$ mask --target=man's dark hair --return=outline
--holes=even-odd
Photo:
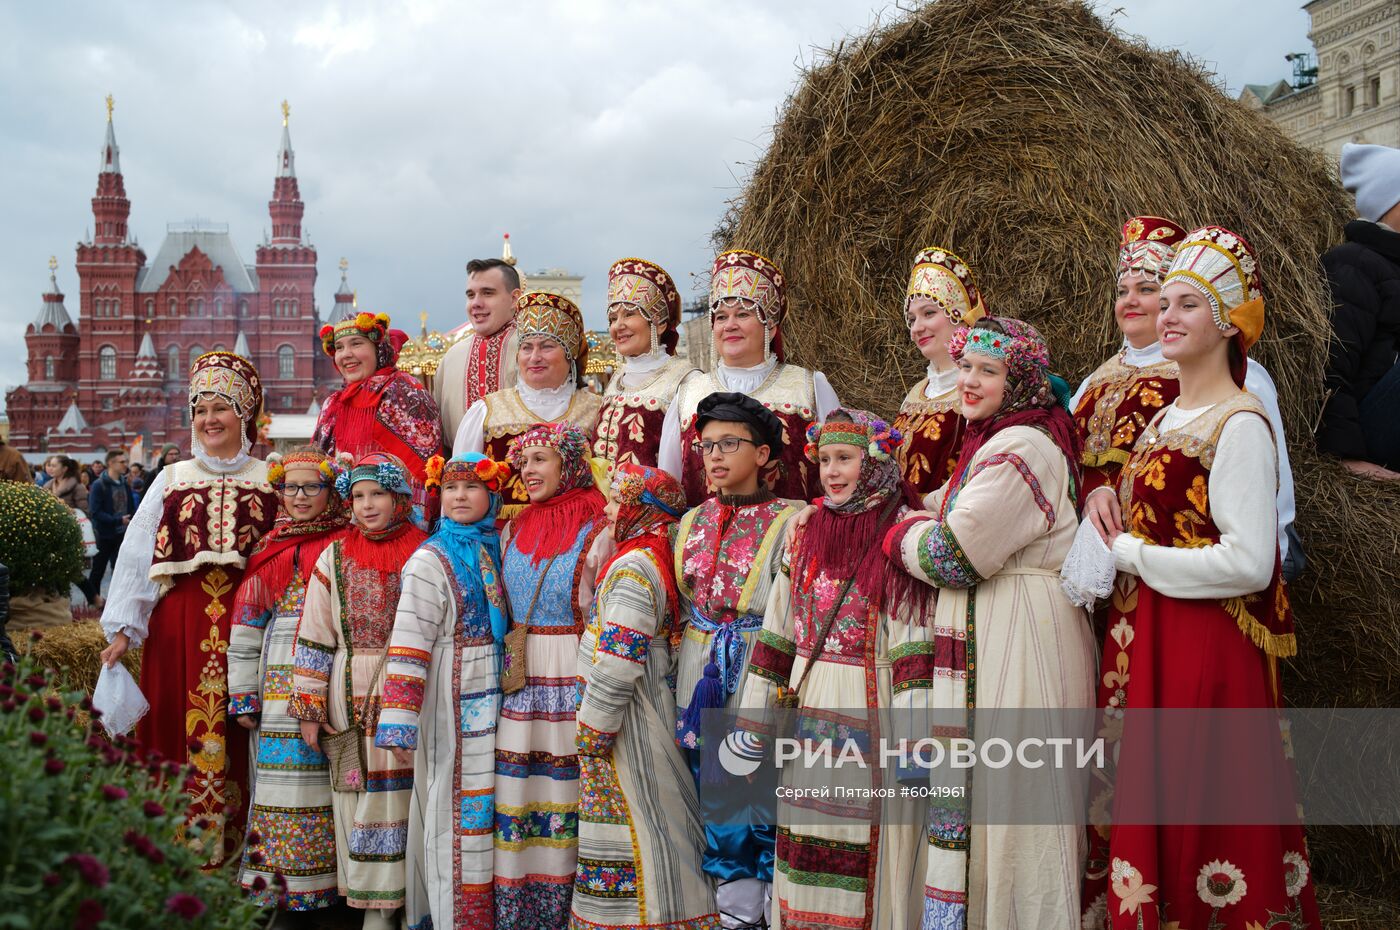
[[[520,287],[520,277],[514,266],[499,258],[489,258],[487,259],[473,259],[468,262],[466,268],[469,275],[486,271],[495,268],[500,268],[508,290],[512,291]]]
[[[119,449],[115,449],[107,452],[104,462],[108,464],[114,459],[120,456],[126,456],[127,454],[125,450]]]

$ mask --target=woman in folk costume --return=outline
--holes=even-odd
[[[112,667],[131,646],[145,646],[140,686],[152,709],[138,724],[137,736],[147,749],[195,767],[187,786],[190,822],[201,818],[213,825],[199,839],[209,867],[220,865],[243,838],[247,796],[247,737],[242,727],[229,728],[226,654],[230,633],[230,609],[249,554],[278,514],[275,493],[267,481],[267,464],[250,456],[263,396],[257,372],[248,359],[218,350],[201,356],[191,365],[189,392],[193,458],[166,467],[152,484],[126,530],[101,623],[110,644],[101,658]]]
[[[580,784],[577,873],[570,925],[575,928],[660,927],[670,930],[718,930],[720,924],[711,882],[702,869],[703,833],[695,785],[687,762],[675,741],[674,655],[683,626],[667,529],[684,511],[684,495],[678,480],[657,468],[623,462],[613,470],[611,499],[606,510],[619,549],[601,571],[598,592],[579,652],[580,701],[577,713]]]
[[[254,734],[254,780],[241,882],[257,899],[291,911],[310,911],[334,905],[337,893],[335,841],[331,791],[326,758],[302,740],[298,721],[289,715],[295,644],[312,570],[325,547],[346,534],[350,514],[334,487],[336,473],[333,461],[317,447],[307,446],[269,463],[269,481],[281,498],[281,510],[272,529],[255,548],[234,602],[228,649],[230,715]],[[278,873],[285,878],[285,898],[271,884]]]
[[[321,735],[361,726],[362,753],[368,767],[359,780],[333,793],[339,889],[351,908],[363,909],[365,930],[393,927],[392,915],[405,901],[405,851],[413,778],[412,766],[399,763],[390,751],[374,746],[375,733],[384,691],[384,673],[404,563],[427,536],[412,523],[414,486],[403,463],[387,453],[370,453],[336,478],[337,491],[351,502],[355,530],[326,547],[313,568],[294,655],[294,694],[289,714],[300,721],[301,736],[314,749],[320,748]]]
[[[957,460],[965,425],[956,384],[958,369],[948,352],[948,341],[958,328],[968,326],[987,314],[984,303],[968,264],[944,247],[934,246],[921,250],[916,256],[906,292],[905,319],[913,342],[927,361],[927,376],[910,389],[892,425],[905,437],[897,452],[901,472],[920,498],[938,489],[950,477]]]
[[[658,265],[640,258],[623,258],[614,263],[609,272],[608,324],[610,334],[623,366],[606,387],[593,453],[612,467],[622,462],[656,466],[664,422],[682,380],[695,369],[688,361],[675,355],[681,316],[681,300],[672,278]]]
[[[496,722],[501,700],[499,680],[508,615],[501,577],[501,550],[495,520],[508,467],[477,453],[466,453],[446,461],[429,460],[428,483],[441,489],[441,516],[434,534],[410,557],[402,573],[398,605],[385,674],[384,702],[375,745],[391,750],[401,766],[414,769],[414,801],[409,816],[407,872],[407,924],[410,928],[429,927],[487,930],[495,926],[493,859]]]
[[[1083,443],[1084,496],[1100,487],[1116,488],[1120,471],[1146,424],[1178,395],[1177,364],[1165,356],[1154,325],[1161,308],[1162,280],[1186,231],[1168,219],[1141,215],[1124,223],[1119,254],[1117,295],[1114,306],[1114,319],[1123,337],[1123,347],[1082,382],[1070,401],[1070,408]],[[1279,542],[1287,565],[1291,565],[1288,533],[1295,516],[1293,484],[1276,389],[1267,369],[1249,358],[1243,386],[1261,400],[1268,415],[1281,468],[1277,498]]]
[[[375,451],[390,453],[406,466],[413,485],[414,521],[425,528],[432,519],[425,484],[427,459],[442,452],[443,440],[439,410],[430,393],[414,377],[396,368],[398,352],[408,337],[402,331],[389,329],[390,319],[386,314],[359,313],[338,323],[324,325],[320,332],[321,345],[347,383],[325,400],[311,441],[332,455],[347,454],[355,459]]]
[[[527,292],[518,300],[515,325],[519,343],[519,382],[476,401],[468,410],[461,423],[453,447],[456,453],[483,452],[494,460],[507,461],[512,441],[538,424],[561,423],[573,425],[585,435],[591,448],[603,399],[583,386],[588,347],[582,316],[577,306],[565,297],[539,292]],[[501,524],[515,516],[532,500],[522,485],[520,474],[510,475],[502,492]]]
[[[924,680],[929,705],[953,711],[986,708],[1076,709],[1093,707],[1094,648],[1085,612],[1071,603],[1059,586],[1059,571],[1077,530],[1078,437],[1049,374],[1049,350],[1039,333],[1025,321],[988,316],[952,338],[951,351],[960,368],[958,387],[968,428],[953,477],[925,501],[930,512],[901,523],[886,535],[885,551],[910,574],[940,589],[933,625],[935,647],[928,655],[910,657],[921,670],[895,674]],[[968,824],[967,799],[931,802],[924,898],[924,926],[1077,928],[1083,836],[1070,817],[1063,825]],[[1050,785],[1059,808],[1079,810],[1082,786],[1067,780]],[[1012,797],[1046,787],[1024,788],[1011,777],[1003,783]]]
[[[524,648],[525,686],[503,697],[496,737],[495,897],[498,926],[530,930],[559,930],[567,925],[577,862],[579,766],[574,737],[579,640],[592,604],[599,569],[613,549],[603,512],[605,500],[594,484],[588,457],[590,437],[576,426],[564,423],[538,425],[513,439],[509,460],[531,502],[507,528],[502,570],[513,623],[526,629]]]
[[[861,781],[843,784],[863,790],[894,788],[872,751],[882,738],[879,715],[893,705],[892,659],[933,642],[928,620],[934,593],[890,562],[880,549],[886,533],[919,504],[912,489],[905,483],[895,456],[903,436],[871,413],[839,407],[809,433],[808,454],[820,468],[824,492],[819,509],[789,540],[782,572],[775,581],[742,694],[740,726],[765,730],[765,718],[781,694],[796,695],[800,728],[814,742],[833,736],[833,728],[844,727],[848,738],[868,749]],[[785,765],[785,782],[798,790],[791,799],[779,799],[776,883],[780,927],[906,928],[918,923],[921,798],[856,796],[803,800],[802,789],[813,789],[839,778],[828,766]]]
[[[711,371],[691,373],[683,382],[676,399],[666,413],[658,461],[659,467],[681,478],[690,506],[696,506],[716,492],[706,483],[704,458],[694,447],[700,436],[695,425],[699,402],[715,392],[735,392],[749,395],[770,409],[782,424],[781,446],[773,450],[762,483],[779,498],[805,501],[817,496],[820,487],[816,469],[803,455],[807,427],[820,421],[840,403],[823,373],[784,363],[781,328],[787,313],[784,276],[774,262],[747,250],[730,250],[715,257],[710,288],[710,321],[712,326]]]
[[[1297,653],[1276,533],[1275,496],[1278,462],[1265,408],[1244,386],[1246,353],[1263,331],[1264,305],[1255,255],[1241,235],[1209,225],[1185,236],[1165,277],[1156,329],[1165,356],[1178,367],[1180,392],[1144,429],[1114,488],[1101,488],[1088,498],[1085,511],[1109,544],[1119,573],[1110,608],[1098,695],[1118,763],[1115,783],[1093,786],[1084,927],[1320,928],[1302,829],[1296,822],[1264,825],[1163,825],[1103,814],[1141,808],[1170,790],[1163,777],[1178,771],[1203,784],[1240,777],[1223,758],[1242,748],[1233,744],[1193,765],[1179,753],[1164,755],[1150,731],[1137,738],[1123,710],[1146,708],[1276,708],[1281,705],[1277,660]],[[1249,760],[1262,777],[1249,783],[1247,792],[1281,795],[1292,812],[1292,769],[1275,729]]]

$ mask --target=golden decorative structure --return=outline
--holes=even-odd
[[[621,367],[621,361],[614,344],[607,331],[587,331],[586,336],[588,352],[585,374],[594,375],[610,375]]]
[[[416,377],[429,389],[432,385],[432,380],[443,357],[457,339],[436,331],[429,331],[427,325],[428,313],[424,310],[420,315],[420,338],[406,341],[398,354],[397,368]]]
[[[290,109],[288,101],[285,98],[281,103],[281,108],[284,127],[288,125],[288,121]]]
[[[58,262],[55,256],[51,256],[48,263],[48,267],[50,268],[51,272],[55,272],[58,266]]]
[[[113,95],[109,93],[105,98],[107,114],[107,119],[109,123],[112,121],[112,116],[114,108],[114,99]]]

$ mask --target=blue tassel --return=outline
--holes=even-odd
[[[701,714],[703,710],[723,707],[725,700],[725,693],[717,665],[712,661],[706,664],[701,680],[695,686],[690,703],[683,715],[681,722],[683,734],[695,734],[697,747],[701,746]]]

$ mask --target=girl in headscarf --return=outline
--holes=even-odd
[[[301,736],[312,749],[320,749],[320,735],[362,724],[364,783],[333,793],[339,890],[352,908],[364,910],[364,930],[385,930],[396,925],[392,915],[405,901],[405,856],[413,774],[412,764],[401,764],[389,750],[375,746],[375,734],[384,692],[384,673],[403,566],[427,535],[413,524],[413,488],[408,470],[396,457],[378,451],[362,457],[336,478],[337,492],[351,503],[355,529],[325,548],[313,569],[294,654],[293,696],[289,714],[300,721]]]
[[[677,479],[656,468],[623,462],[615,466],[606,513],[619,549],[602,570],[597,596],[579,651],[580,704],[577,713],[580,784],[578,841],[579,857],[572,906],[572,927],[658,926],[686,930],[719,927],[711,881],[702,870],[703,831],[695,786],[687,763],[674,739],[675,701],[672,674],[675,652],[683,626],[667,529],[685,510],[684,494]]]
[[[1180,394],[1147,424],[1113,488],[1100,488],[1087,499],[1089,518],[1109,545],[1119,573],[1110,605],[1097,697],[1116,770],[1093,785],[1083,927],[1158,928],[1167,916],[1182,927],[1249,928],[1258,926],[1321,927],[1302,829],[1294,819],[1293,772],[1272,710],[1282,705],[1277,661],[1297,652],[1276,530],[1275,501],[1279,464],[1265,406],[1245,388],[1247,353],[1265,325],[1262,285],[1255,255],[1243,236],[1209,225],[1185,235],[1163,280],[1161,310],[1154,323],[1164,356],[1178,367]],[[1196,725],[1189,743],[1169,739],[1132,711],[1153,708],[1259,708],[1260,727]],[[1177,788],[1182,780],[1220,803],[1210,823],[1193,822]],[[1245,826],[1222,824],[1218,814],[1244,812]],[[1260,798],[1271,802],[1262,815],[1247,806]],[[1143,811],[1161,812],[1162,819],[1143,819]]]
[[[414,796],[409,825],[407,925],[411,927],[437,926],[471,930],[490,930],[495,924],[492,884],[496,721],[501,699],[499,680],[508,615],[502,584],[500,542],[495,523],[509,466],[478,453],[464,453],[444,462],[438,457],[428,462],[428,485],[440,493],[441,515],[435,533],[413,554],[404,568],[385,678],[385,699],[375,744],[392,751],[399,764],[415,770]]]
[[[1092,707],[1094,651],[1086,615],[1060,590],[1059,571],[1077,530],[1078,439],[1049,372],[1049,349],[1035,328],[1019,320],[988,316],[953,338],[949,349],[960,370],[958,384],[967,431],[953,477],[925,501],[929,510],[895,526],[885,537],[885,552],[915,578],[940,589],[933,623],[935,638],[961,648],[935,649],[925,661],[929,705],[957,712],[976,707],[1054,709]],[[1068,814],[1061,825],[969,825],[968,806],[988,808],[983,799],[951,796],[931,799],[924,901],[923,926],[1013,927],[1073,927],[1078,919],[1083,836]],[[1017,782],[1036,774],[1017,767],[1001,774],[999,803],[1033,795],[1065,811],[1079,809],[1081,787],[1071,778]]]
[[[919,504],[901,474],[896,453],[904,437],[882,420],[865,411],[837,407],[822,425],[809,429],[806,454],[819,469],[824,495],[806,525],[794,530],[769,600],[742,694],[739,726],[747,731],[771,732],[770,713],[781,695],[796,695],[799,733],[814,742],[835,736],[838,751],[849,739],[859,746],[867,766],[858,782],[841,785],[864,790],[893,788],[874,752],[881,737],[879,714],[891,708],[894,694],[906,687],[891,660],[932,641],[928,615],[933,593],[889,562],[879,548],[886,532]],[[804,800],[807,791],[833,782],[831,768],[790,763],[784,766],[785,783],[795,791],[779,801],[777,855],[773,893],[779,915],[775,923],[851,927],[906,927],[918,892],[919,799],[860,795]]]
[[[281,498],[281,508],[274,526],[255,548],[234,601],[228,649],[230,715],[255,735],[254,782],[240,883],[260,901],[290,911],[311,911],[335,904],[337,889],[332,795],[325,756],[302,741],[298,722],[288,714],[294,647],[313,567],[325,548],[346,533],[350,513],[334,487],[336,472],[333,461],[320,449],[309,446],[269,460],[269,482]],[[275,875],[284,875],[285,889],[272,887]]]
[[[495,901],[497,926],[532,930],[562,930],[568,924],[578,851],[578,757],[574,742],[579,640],[593,600],[599,569],[613,549],[603,512],[605,500],[594,484],[588,457],[589,435],[570,423],[539,424],[518,436],[510,445],[510,463],[531,503],[507,526],[502,570],[514,625],[525,626],[525,685],[503,698],[496,738]]]
[[[151,708],[137,726],[137,738],[150,752],[194,767],[185,787],[190,798],[189,822],[203,819],[209,826],[197,840],[209,868],[220,865],[243,840],[247,801],[247,737],[242,727],[229,728],[226,654],[230,633],[230,608],[247,559],[257,541],[271,528],[278,509],[265,462],[250,456],[264,394],[255,368],[248,359],[220,350],[202,355],[191,364],[189,391],[193,459],[169,465],[151,485],[127,528],[100,623],[111,644],[101,656],[111,668],[130,647],[144,645],[140,687]]]
[[[399,350],[407,340],[407,334],[391,328],[389,315],[361,312],[338,323],[324,325],[320,332],[321,346],[345,381],[345,386],[329,396],[323,406],[311,441],[334,457],[344,453],[356,458],[378,451],[391,454],[407,467],[413,489],[414,519],[422,529],[431,525],[426,484],[426,461],[443,450],[442,428],[437,404],[421,383],[396,367]]]
[[[905,437],[896,452],[903,475],[921,498],[939,488],[950,476],[957,459],[965,426],[956,384],[958,369],[948,352],[948,341],[957,328],[969,326],[987,314],[983,299],[967,263],[944,247],[934,246],[921,250],[915,258],[906,291],[904,313],[910,336],[927,363],[927,376],[910,389],[892,425]]]

